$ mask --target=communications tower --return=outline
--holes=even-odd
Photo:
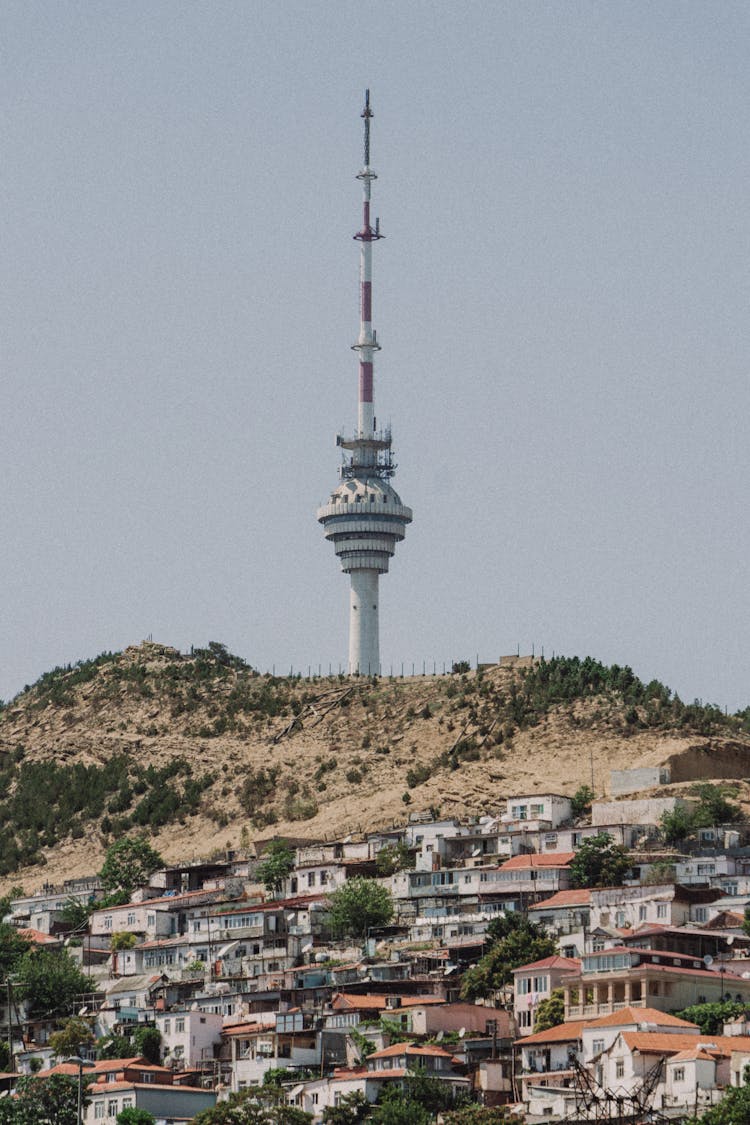
[[[390,428],[378,430],[374,411],[373,388],[374,355],[380,348],[372,322],[372,247],[381,237],[378,218],[372,226],[370,216],[371,187],[376,175],[370,166],[370,123],[373,115],[368,90],[365,95],[364,120],[364,165],[356,177],[362,182],[363,196],[362,228],[353,236],[360,244],[360,326],[358,339],[353,349],[358,355],[359,388],[357,429],[353,436],[337,435],[337,444],[342,450],[341,480],[326,504],[318,509],[317,517],[341,562],[342,570],[350,576],[349,674],[378,674],[380,670],[379,645],[379,575],[387,572],[397,542],[404,538],[406,525],[412,521],[412,510],[404,505],[390,483],[396,468],[392,453]]]

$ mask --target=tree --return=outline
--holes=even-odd
[[[152,1065],[161,1065],[161,1047],[162,1039],[161,1032],[155,1027],[142,1026],[136,1028],[133,1034],[133,1041],[136,1052],[148,1060]]]
[[[10,1114],[4,1118],[0,1115],[0,1123],[11,1125],[72,1125],[77,1124],[78,1079],[60,1075],[53,1075],[44,1079],[26,1077],[19,1080],[17,1088],[17,1095]],[[88,1104],[89,1099],[84,1085],[82,1102],[84,1106]]]
[[[435,1116],[418,1103],[396,1092],[390,1097],[385,1096],[388,1091],[384,1091],[381,1101],[374,1107],[371,1118],[372,1125],[432,1125]]]
[[[415,864],[415,859],[404,840],[397,843],[387,845],[378,851],[376,858],[376,867],[379,877],[388,876],[402,870],[413,868]]]
[[[87,927],[90,907],[76,898],[71,896],[67,900],[63,906],[61,911],[62,919],[72,932],[76,932],[81,931]]]
[[[672,845],[678,844],[692,834],[695,830],[694,819],[691,809],[681,806],[677,806],[670,811],[665,811],[660,818],[661,832],[666,843]]]
[[[393,903],[389,891],[375,880],[363,877],[356,877],[348,880],[328,897],[329,914],[329,924],[334,933],[364,938],[369,929],[387,925],[393,915]]]
[[[564,991],[561,987],[552,991],[550,997],[540,1002],[537,1007],[533,1029],[534,1033],[545,1031],[564,1023]]]
[[[620,886],[626,873],[632,865],[627,848],[613,843],[610,835],[604,831],[584,840],[570,864],[571,882],[575,888]]]
[[[281,891],[285,879],[294,870],[295,862],[295,854],[285,840],[274,840],[269,843],[262,861],[259,865],[256,872],[257,877],[265,886],[268,893],[277,894]]]
[[[547,935],[543,928],[520,913],[507,912],[498,916],[488,927],[487,936],[494,940],[488,951],[475,966],[465,973],[462,982],[461,993],[462,999],[473,1000],[487,996],[511,982],[513,969],[550,956],[557,952],[555,941]]]
[[[251,1088],[232,1094],[227,1100],[199,1113],[194,1120],[194,1125],[308,1125],[313,1120],[311,1115],[297,1108],[286,1105],[283,1092],[272,1087]]]
[[[165,865],[162,857],[155,851],[143,836],[118,840],[108,848],[100,875],[105,890],[131,893],[135,887],[146,885],[151,874]]]
[[[49,1038],[49,1045],[58,1059],[73,1055],[79,1055],[82,1047],[93,1045],[95,1038],[90,1026],[85,1020],[78,1016],[74,1016],[64,1022],[63,1026],[57,1031],[51,1034]]]
[[[347,1095],[343,1096],[337,1105],[324,1109],[322,1117],[322,1125],[359,1125],[366,1120],[370,1112],[370,1104],[360,1091],[355,1091]]]
[[[124,951],[132,949],[137,943],[137,938],[135,934],[128,931],[118,931],[111,936],[110,943],[110,947],[112,951]]]
[[[590,812],[592,802],[595,796],[594,792],[589,786],[584,784],[576,792],[571,799],[571,811],[574,818],[580,817],[585,813]]]
[[[30,1002],[30,1014],[34,1017],[44,1017],[67,1016],[81,995],[92,990],[92,980],[81,972],[76,962],[64,951],[52,951],[42,948],[31,948],[16,965],[16,974],[22,996]]]
[[[678,1013],[678,1017],[698,1025],[702,1035],[714,1035],[721,1034],[724,1023],[731,1021],[745,1015],[748,1011],[748,1005],[740,1001],[725,1001],[701,1003],[690,1006]]]
[[[155,1125],[156,1119],[151,1113],[141,1108],[128,1107],[120,1111],[116,1119],[116,1125]]]
[[[0,975],[4,978],[15,971],[16,966],[25,953],[30,949],[30,942],[20,934],[15,927],[7,923],[0,923]]]
[[[692,1117],[686,1121],[684,1125],[746,1125],[750,1119],[750,1085],[746,1084],[740,1087],[730,1088],[720,1102],[703,1113],[698,1117]]]

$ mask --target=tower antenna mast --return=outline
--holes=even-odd
[[[354,674],[378,674],[380,669],[378,593],[379,575],[387,572],[397,542],[404,538],[406,525],[412,521],[412,511],[403,504],[390,483],[396,467],[392,455],[390,430],[377,431],[374,409],[374,356],[380,348],[372,320],[372,247],[382,237],[378,219],[372,225],[370,212],[372,182],[378,178],[370,165],[370,125],[373,115],[367,89],[362,117],[364,121],[364,164],[357,176],[363,186],[362,226],[353,237],[360,243],[360,314],[359,335],[353,348],[358,354],[358,406],[357,427],[354,437],[338,434],[337,443],[345,456],[340,470],[341,482],[324,505],[318,509],[317,517],[341,562],[342,570],[350,575],[349,673]]]

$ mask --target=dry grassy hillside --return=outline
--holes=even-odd
[[[598,794],[608,791],[609,769],[658,764],[686,753],[708,753],[717,761],[728,753],[741,760],[750,753],[746,714],[726,718],[713,708],[685,707],[659,685],[642,685],[627,670],[570,662],[525,663],[460,674],[374,681],[339,677],[303,680],[259,676],[219,645],[184,656],[165,646],[148,643],[51,673],[13,700],[0,715],[0,857],[6,856],[0,889],[20,883],[26,888],[97,870],[108,842],[124,831],[149,830],[155,846],[170,860],[203,854],[277,833],[312,839],[363,831],[403,821],[409,811],[432,809],[448,815],[498,811],[509,794],[548,790],[570,794],[592,777]]]

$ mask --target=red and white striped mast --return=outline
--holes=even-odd
[[[378,177],[370,167],[370,122],[373,115],[370,105],[370,89],[365,91],[365,106],[361,115],[364,120],[364,165],[357,177],[361,182],[363,189],[363,207],[362,228],[353,237],[360,242],[360,328],[358,342],[353,347],[359,354],[358,438],[373,439],[375,435],[375,424],[373,390],[374,354],[378,350],[377,335],[372,326],[372,244],[382,237],[379,230],[379,219],[372,227],[370,217],[372,181]]]
[[[406,525],[412,521],[412,510],[404,505],[390,483],[395,471],[392,455],[390,430],[376,431],[373,389],[374,354],[380,349],[372,323],[372,245],[381,238],[378,219],[372,226],[370,214],[372,181],[378,178],[370,167],[370,123],[372,116],[368,89],[365,96],[364,118],[364,164],[357,176],[363,187],[362,228],[353,236],[360,244],[360,323],[358,341],[353,347],[359,358],[358,407],[357,431],[353,437],[337,436],[337,443],[345,455],[340,470],[341,482],[317,513],[327,539],[333,543],[343,571],[350,576],[349,653],[348,667],[351,674],[378,674],[380,670],[379,641],[379,576],[387,572],[397,543],[404,538]]]

